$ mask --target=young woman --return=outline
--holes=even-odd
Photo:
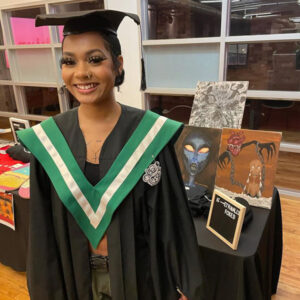
[[[61,59],[62,77],[68,90],[80,103],[79,107],[49,119],[36,126],[19,134],[21,141],[32,152],[31,169],[31,214],[28,269],[28,284],[31,300],[83,300],[87,299],[142,300],[152,299],[163,300],[198,300],[203,298],[203,287],[197,243],[192,220],[188,209],[185,192],[173,147],[174,142],[180,131],[181,124],[157,115],[120,104],[115,99],[113,86],[119,86],[124,80],[123,60],[116,30],[125,15],[139,23],[138,16],[114,11],[100,10],[91,12],[77,12],[71,15],[54,15],[38,16],[37,25],[65,25]]]

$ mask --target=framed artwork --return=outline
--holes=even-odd
[[[220,129],[195,127],[193,126],[185,126],[175,145],[175,148],[187,194],[189,199],[194,197],[201,192],[202,188],[208,189],[211,194],[214,188],[216,171],[218,159],[218,155],[221,135],[222,130]]]
[[[16,134],[17,129],[18,130],[22,130],[30,127],[30,124],[28,120],[21,119],[10,117],[9,119],[13,135],[15,143],[19,142],[18,141]]]
[[[216,128],[222,128],[226,127],[233,128],[241,128],[246,99],[246,95],[249,82],[245,81],[240,81],[234,82],[229,81],[227,82],[198,82],[191,112],[189,123],[192,126]]]
[[[9,193],[6,193],[0,192],[0,224],[1,224],[15,230],[15,225],[14,210],[13,195]]]
[[[267,208],[271,208],[274,183],[281,137],[281,133],[277,132],[269,132],[265,131],[232,129],[225,128],[222,132],[219,154],[216,178],[216,188],[231,198],[240,197],[246,199],[250,205]]]

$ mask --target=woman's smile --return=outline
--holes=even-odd
[[[93,92],[98,88],[99,84],[100,83],[86,83],[84,84],[74,84],[74,85],[78,91],[80,93],[84,94],[88,94]]]

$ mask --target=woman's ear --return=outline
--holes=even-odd
[[[120,75],[122,73],[123,69],[123,56],[121,55],[120,54],[117,58],[117,59],[119,63],[118,64],[118,68],[117,70],[118,74],[116,75]]]

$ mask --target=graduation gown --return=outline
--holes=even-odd
[[[140,179],[115,212],[107,231],[110,275],[113,300],[175,300],[179,298],[176,286],[191,300],[203,299],[203,279],[201,271],[201,265],[194,227],[187,203],[185,191],[173,146],[174,139],[169,142],[155,159],[160,162],[162,172],[160,181],[156,186],[151,186]],[[88,241],[73,217],[61,202],[47,174],[36,158],[32,156],[30,177],[31,183],[29,248],[28,252],[27,275],[29,292],[32,300],[91,300],[91,272],[89,262],[89,250]],[[115,127],[104,142],[99,160],[100,166],[100,179],[106,174],[112,163],[143,117],[144,111],[122,105],[122,113]],[[65,138],[80,168],[84,170],[86,158],[86,146],[78,121],[78,112],[77,108],[53,117]]]

